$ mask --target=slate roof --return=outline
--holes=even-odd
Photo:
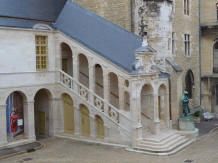
[[[110,61],[121,67],[130,73],[134,72],[133,68],[133,64],[135,61],[135,50],[141,46],[142,39],[138,36],[132,33],[127,31],[120,27],[104,19],[90,11],[79,6],[71,1],[68,1],[63,9],[56,22],[54,26],[59,30],[69,36],[81,43]]]
[[[55,21],[63,7],[66,1],[67,0],[0,0],[0,16],[11,17],[21,18],[38,20],[51,21]]]
[[[34,24],[41,23],[36,21],[43,21],[48,24],[75,40],[79,42],[88,48],[94,51],[98,54],[130,73],[136,73],[133,66],[135,62],[135,50],[141,46],[142,39],[138,36],[108,21],[88,10],[81,7],[70,0],[64,3],[65,0],[1,0],[0,9],[0,26],[12,27],[29,28],[33,28]],[[52,21],[56,22],[52,25],[51,23]]]

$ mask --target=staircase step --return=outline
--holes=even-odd
[[[132,151],[145,154],[152,155],[164,156],[168,156],[176,153],[180,151],[191,144],[192,142],[193,144],[194,140],[189,140],[183,144],[180,145],[173,149],[166,151],[160,151],[148,150],[144,148],[143,150],[143,148],[139,148],[137,147],[132,150],[129,151]]]
[[[172,135],[166,138],[159,141],[155,141],[147,139],[143,139],[141,142],[144,144],[151,145],[155,145],[153,146],[158,145],[156,146],[167,144],[169,142],[170,142],[175,139],[179,137],[181,137],[181,135],[175,134],[173,135]]]
[[[138,147],[148,150],[153,151],[161,151],[159,152],[163,151],[167,151],[171,150],[184,143],[188,141],[189,141],[189,139],[181,137],[179,137],[179,138],[173,141],[168,144],[157,146],[147,145],[143,144],[139,144]]]
[[[138,145],[136,149],[139,150],[150,152],[157,153],[170,153],[174,151],[174,150],[177,151],[177,147],[179,149],[181,149],[185,147],[184,144],[189,144],[191,143],[190,140],[186,138],[187,139],[183,139],[177,142],[170,146],[162,147],[164,148],[160,147],[159,148],[157,147],[155,148],[153,147],[139,146]],[[190,143],[188,143],[189,141]]]

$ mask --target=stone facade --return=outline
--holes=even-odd
[[[146,58],[152,62],[146,63],[142,62],[140,67],[143,67],[137,75],[130,74],[74,40],[57,31],[53,31],[36,29],[31,30],[7,28],[1,28],[0,33],[6,38],[1,41],[2,48],[1,55],[7,54],[1,63],[0,93],[1,119],[2,123],[0,123],[1,134],[0,141],[1,145],[9,145],[17,140],[23,140],[34,141],[36,137],[42,135],[47,136],[70,137],[87,141],[110,143],[116,143],[133,147],[137,146],[140,139],[150,134],[161,134],[161,129],[170,129],[169,112],[169,94],[168,79],[159,77],[159,71],[150,68],[155,55],[155,51],[145,52],[148,50],[136,50],[136,58],[142,60]],[[8,99],[13,93],[20,94],[22,102],[24,129],[21,139],[12,139],[10,134],[7,132],[8,126],[5,122],[9,120],[6,113],[9,106]],[[47,70],[41,71],[36,70],[35,36],[48,36],[48,66]],[[73,109],[73,116],[65,115],[70,111],[66,109]],[[66,102],[65,96],[68,96],[71,102]],[[101,124],[96,120],[96,116],[101,119]],[[64,65],[67,58],[67,69]],[[83,114],[82,110],[86,110],[87,114]],[[140,114],[144,110],[144,117]],[[145,45],[142,49],[149,48]],[[5,65],[6,62],[14,63]],[[22,35],[23,40],[19,40]]]
[[[198,0],[189,1],[190,3],[189,15],[185,15],[184,12],[184,2],[180,0],[176,0],[175,2],[174,0],[173,13],[173,31],[175,34],[175,54],[173,54],[174,61],[179,65],[182,67],[183,71],[182,73],[173,75],[172,78],[172,82],[175,81],[178,83],[172,85],[172,107],[175,111],[175,112],[179,113],[179,110],[181,110],[180,99],[182,94],[186,87],[186,81],[185,83],[187,73],[190,69],[193,72],[194,76],[194,82],[192,86],[193,96],[191,97],[193,97],[191,101],[191,108],[195,107],[200,106],[200,73],[199,60],[200,56],[199,51],[199,5]],[[185,50],[184,35],[189,33],[190,37],[190,56],[185,56]],[[176,116],[174,120],[178,119],[176,118]]]
[[[73,1],[86,8],[94,12],[108,20],[124,28],[129,31],[131,31],[131,21],[132,17],[131,10],[131,3],[133,3],[129,0],[88,0],[73,0]]]
[[[216,60],[217,52],[217,37],[218,33],[217,26],[217,6],[218,0],[206,1],[201,0],[200,3],[200,7],[201,13],[200,18],[201,38],[200,36],[201,45],[200,43],[201,51],[201,70],[202,92],[202,106],[207,110],[205,111],[210,111],[217,114],[218,110],[217,95],[217,80],[218,82],[217,73],[217,58]]]

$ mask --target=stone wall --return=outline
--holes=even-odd
[[[72,0],[85,8],[86,8],[92,11],[110,21],[124,28],[129,31],[131,31],[131,13],[130,4],[130,0]]]
[[[200,87],[199,56],[200,58],[199,51],[199,5],[198,0],[194,0],[190,1],[190,14],[185,16],[184,11],[184,6],[183,1],[179,0],[175,0],[173,8],[174,8],[173,15],[173,31],[175,34],[175,51],[174,60],[181,68],[182,66],[183,72],[178,76],[172,77],[172,81],[177,81],[178,79],[181,80],[181,83],[178,83],[177,88],[176,90],[173,85],[172,87],[172,91],[171,93],[176,95],[178,96],[176,97],[181,97],[183,92],[185,89],[185,77],[188,70],[190,70],[193,72],[194,76],[193,98],[191,101],[191,108],[195,107],[200,105]],[[189,34],[190,36],[190,47],[191,55],[189,56],[185,56],[184,34]],[[174,99],[176,96],[172,96],[172,104],[173,108],[171,109],[181,110],[181,106],[179,105],[180,101],[175,101]],[[175,111],[178,112],[180,111]]]

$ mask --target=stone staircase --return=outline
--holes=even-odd
[[[142,153],[154,155],[170,155],[175,153],[181,150],[193,142],[194,140],[191,139],[181,135],[176,132],[177,131],[172,130],[168,130],[164,132],[157,135],[151,135],[153,134],[148,135],[140,140],[138,140],[135,150]]]
[[[109,103],[104,99],[100,97],[88,88],[82,84],[66,73],[60,70],[57,77],[58,79],[58,83],[60,84],[74,93],[75,95],[86,103],[94,109],[99,112],[107,118],[117,126],[122,132],[124,134],[129,137],[131,136],[130,132],[130,128],[126,128],[126,126],[131,126],[132,124],[131,117],[123,113],[120,110]]]

